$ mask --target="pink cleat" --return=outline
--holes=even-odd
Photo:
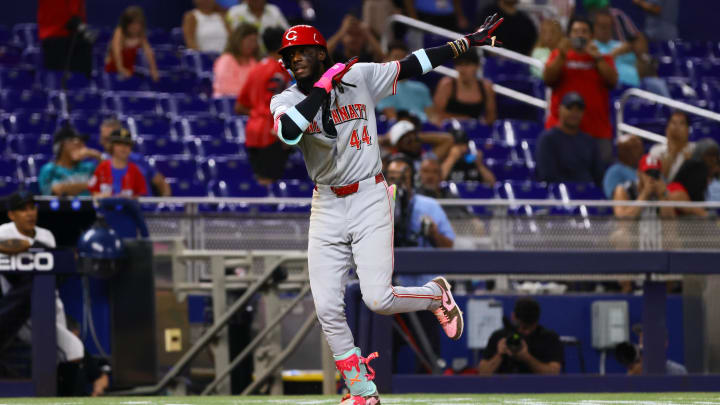
[[[368,396],[364,397],[360,396],[352,396],[349,393],[344,396],[340,404],[341,405],[380,405],[380,400],[377,391],[375,394]]]
[[[442,299],[439,308],[433,311],[433,312],[438,319],[444,331],[448,337],[454,340],[459,340],[462,334],[464,326],[463,321],[463,316],[462,312],[454,299],[450,290],[450,285],[444,277],[438,277],[432,280],[442,289]]]

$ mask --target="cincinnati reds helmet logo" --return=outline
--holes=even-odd
[[[321,42],[317,39],[317,35],[315,32],[313,35],[313,39],[316,43],[320,43]]]
[[[297,32],[293,30],[290,30],[286,33],[285,38],[290,41],[295,41],[293,40],[297,39]]]

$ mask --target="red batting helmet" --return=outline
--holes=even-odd
[[[282,45],[279,51],[281,54],[283,50],[294,46],[305,45],[316,45],[327,49],[326,41],[320,32],[315,27],[308,25],[296,25],[291,27],[283,34]]]

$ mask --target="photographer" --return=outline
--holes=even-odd
[[[44,68],[50,70],[80,72],[90,77],[92,69],[92,47],[94,38],[85,25],[86,15],[85,0],[38,0],[37,20],[38,24],[38,36],[42,44]]]
[[[643,340],[642,324],[637,324],[632,327],[633,332],[637,335],[639,344],[633,344],[629,342],[619,343],[615,349],[615,356],[617,361],[628,369],[628,375],[639,375],[643,374],[642,344]],[[686,367],[680,363],[667,359],[665,365],[665,373],[668,375],[684,375],[688,374]],[[667,347],[667,339],[666,344]]]
[[[389,184],[394,184],[397,188],[394,221],[395,225],[394,242],[396,247],[411,246],[449,248],[453,247],[455,235],[447,217],[441,206],[432,198],[415,194],[412,185],[412,180],[414,176],[414,169],[411,163],[405,156],[395,156],[390,159],[387,165],[386,178]]]
[[[540,316],[540,305],[531,298],[521,298],[516,301],[512,316],[512,324],[508,323],[503,329],[494,332],[489,339],[487,346],[483,352],[483,357],[478,366],[479,375],[529,373],[551,375],[560,373],[564,362],[564,350],[557,333],[545,328],[538,323]]]
[[[618,75],[612,57],[608,55],[601,55],[596,44],[591,41],[593,33],[592,25],[586,18],[574,17],[568,25],[568,39],[563,39],[555,50],[550,55],[543,74],[546,85],[552,88],[552,92],[550,113],[546,122],[546,129],[556,126],[559,120],[558,112],[561,101],[568,92],[578,92],[585,101],[585,110],[580,129],[597,140],[601,160],[608,165],[612,162],[612,129],[610,117],[610,90],[615,87],[618,81]]]

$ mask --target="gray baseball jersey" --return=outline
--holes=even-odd
[[[341,80],[357,87],[344,86],[342,94],[336,89],[331,92],[331,115],[337,131],[337,138],[327,136],[323,131],[321,114],[322,109],[318,112],[303,135],[298,145],[303,154],[309,176],[316,184],[335,185],[345,185],[374,176],[381,171],[382,165],[377,136],[376,118],[374,113],[376,103],[383,98],[395,93],[400,66],[398,62],[381,63],[356,63]],[[294,85],[271,98],[270,109],[276,119],[288,109],[297,104],[307,97]]]

